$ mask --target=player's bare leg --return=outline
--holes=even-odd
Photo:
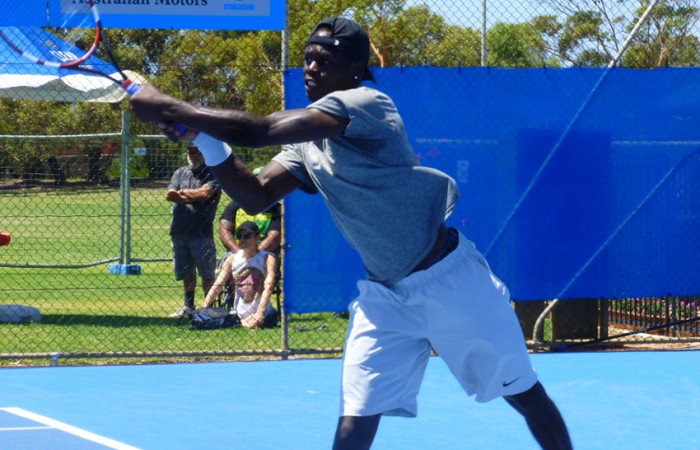
[[[573,448],[566,425],[557,407],[545,391],[541,383],[537,382],[533,387],[522,393],[510,396],[504,396],[505,400],[515,409],[523,415],[532,434],[544,450],[569,450]]]
[[[363,417],[348,416],[344,416],[339,419],[334,440],[333,450],[366,450],[370,449],[380,422],[381,414]]]

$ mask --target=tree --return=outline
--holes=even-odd
[[[559,65],[557,59],[548,57],[545,41],[536,28],[529,24],[513,24],[497,23],[487,34],[488,52],[487,62],[491,66],[521,68]]]
[[[631,31],[649,5],[649,0],[643,0],[637,9],[628,9],[627,3],[611,0],[584,0],[573,2],[566,0],[545,0],[563,21],[559,21],[551,16],[544,18],[536,18],[531,22],[540,30],[546,30],[549,51],[570,65],[598,67],[608,65],[622,48]],[[636,35],[622,58],[622,67],[647,68],[669,65],[682,66],[692,66],[700,64],[700,54],[698,50],[698,38],[691,33],[700,20],[700,13],[695,0],[662,0],[652,12],[644,25]]]
[[[133,30],[117,29],[109,31],[110,42],[122,66],[140,73],[168,93],[198,104],[243,109],[265,115],[280,108],[283,101],[283,35],[274,31]],[[326,17],[342,15],[354,18],[368,30],[372,44],[371,65],[385,67],[429,65],[444,67],[476,66],[480,64],[481,30],[452,24],[423,4],[407,5],[407,0],[288,0],[288,67],[303,67],[303,52],[311,26]],[[500,67],[559,67],[568,65],[598,67],[606,66],[620,50],[627,36],[648,5],[649,0],[640,0],[637,9],[630,9],[629,2],[622,0],[542,0],[554,13],[535,17],[525,23],[496,23],[487,33],[488,65]],[[700,41],[694,33],[700,18],[697,0],[661,0],[649,19],[634,38],[622,58],[621,65],[635,68],[700,65]],[[121,111],[128,108],[128,104],[62,104],[1,99],[0,104],[0,134],[86,133],[113,132],[121,128]],[[56,146],[25,146],[4,142],[4,151],[13,145],[12,165],[28,168],[34,160],[55,156]],[[132,121],[132,133],[158,133],[153,126]],[[239,153],[255,158],[261,153],[239,149]],[[159,140],[148,146],[167,145]],[[11,158],[1,155],[5,162]]]
[[[690,34],[700,20],[700,10],[695,2],[687,0],[676,0],[674,1],[662,1],[634,39],[623,60],[623,65],[628,67],[641,68],[668,66],[697,66],[700,62],[700,44],[697,36]],[[640,7],[635,12],[635,18],[641,16],[646,8]]]
[[[446,25],[441,39],[430,43],[426,49],[429,64],[440,67],[460,67],[477,66],[481,64],[481,37],[479,32],[475,30],[452,25]]]

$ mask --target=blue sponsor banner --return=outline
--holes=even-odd
[[[402,67],[398,68],[372,68],[378,88],[392,97],[401,113],[412,144],[423,165],[440,169],[457,180],[462,196],[446,224],[459,228],[485,255],[495,274],[505,282],[515,300],[700,296],[700,96],[698,67],[648,70],[582,68],[560,69],[527,69]],[[358,293],[355,280],[366,277],[361,262],[334,225],[321,196],[296,193],[285,200],[286,240],[289,250],[285,253],[284,306],[287,313],[342,311]],[[307,107],[303,69],[297,68],[285,72],[286,108]]]
[[[93,0],[99,10],[103,25],[108,28],[182,29],[263,30],[282,30],[285,26],[286,5],[284,0]],[[22,0],[3,0],[3,14],[0,20],[0,26],[58,26],[65,23],[64,15],[74,13],[75,7],[84,4],[86,0],[49,0],[48,12],[45,3]]]
[[[21,27],[42,26],[46,25],[47,18],[46,15],[46,2],[22,0],[2,0],[2,14],[0,14],[0,26],[5,27],[12,26]]]

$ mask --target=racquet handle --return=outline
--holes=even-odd
[[[132,81],[128,79],[120,86],[125,90],[130,97],[135,94],[141,90],[141,85]],[[172,126],[181,134],[187,133],[187,128],[179,124],[176,123]]]

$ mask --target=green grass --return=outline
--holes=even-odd
[[[131,196],[131,258],[141,260],[142,275],[109,275],[107,264],[91,265],[120,255],[120,190],[113,188],[77,188],[12,191],[0,191],[0,208],[6,212],[0,220],[0,231],[11,231],[14,237],[10,246],[0,248],[0,293],[4,304],[25,304],[41,308],[42,322],[29,324],[0,324],[0,365],[16,362],[12,355],[60,353],[67,356],[89,353],[124,353],[134,355],[153,353],[240,352],[272,352],[282,349],[281,328],[262,330],[232,329],[197,331],[166,316],[182,303],[182,285],[173,278],[171,261],[156,260],[171,257],[169,230],[171,205],[163,199],[167,185],[163,184],[155,187],[134,189]],[[316,349],[338,348],[343,344],[346,321],[329,314],[308,314],[289,317],[289,349],[303,353]],[[64,267],[46,268],[24,267],[34,265],[55,265]],[[204,295],[198,288],[197,301],[201,304]],[[223,196],[219,214],[229,200]],[[219,256],[225,252],[217,241]]]

